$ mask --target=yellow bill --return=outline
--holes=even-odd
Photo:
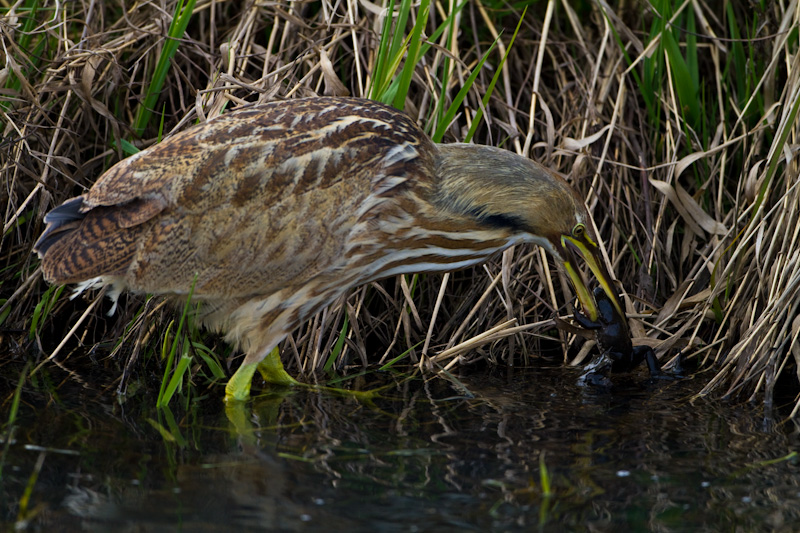
[[[579,238],[562,234],[561,243],[564,259],[564,266],[571,280],[574,287],[583,312],[591,320],[597,320],[598,314],[597,307],[591,292],[586,284],[580,271],[575,264],[575,252],[577,252],[588,266],[602,288],[614,305],[621,317],[625,316],[613,285],[613,280],[601,260],[599,248],[584,232]]]

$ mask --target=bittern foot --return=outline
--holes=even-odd
[[[257,363],[257,369],[267,383],[282,386],[296,386],[301,384],[286,372],[281,361],[278,347],[275,347],[261,362]]]
[[[280,359],[279,350],[276,346],[262,361],[255,363],[246,363],[241,365],[228,382],[226,386],[225,398],[226,402],[237,401],[247,401],[250,396],[250,391],[254,374],[257,369],[266,382],[271,384],[285,387],[299,385],[301,384],[289,375],[285,370]]]
[[[345,397],[351,397],[363,402],[368,402],[380,396],[380,391],[387,387],[364,391],[360,391],[319,385],[315,385],[299,382],[286,373],[282,366],[277,372],[274,367],[263,368],[258,362],[241,366],[231,378],[226,386],[225,399],[227,404],[245,402],[249,400],[252,380],[256,370],[260,372],[267,383],[280,387],[300,387]]]
[[[250,397],[250,390],[256,370],[261,374],[266,383],[281,387],[301,387],[354,398],[360,401],[368,402],[380,396],[380,390],[385,387],[367,391],[357,391],[339,388],[301,383],[288,374],[285,370],[280,359],[279,349],[275,347],[261,362],[242,364],[231,378],[226,386],[225,401],[229,403],[247,401]]]
[[[227,383],[225,391],[225,402],[243,402],[249,399],[252,380],[258,365],[256,362],[251,364],[244,364],[238,369]]]

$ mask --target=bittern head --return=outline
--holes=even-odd
[[[584,313],[593,320],[597,319],[596,304],[577,263],[580,256],[622,316],[624,316],[611,277],[602,260],[584,203],[564,179],[548,169],[533,161],[504,150],[483,146],[451,144],[438,146],[440,155],[437,163],[438,185],[435,202],[444,210],[472,217],[485,225],[507,230],[521,242],[533,242],[543,247],[561,263],[569,276]]]

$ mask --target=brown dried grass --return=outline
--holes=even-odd
[[[800,98],[797,32],[800,10],[775,4],[757,14],[758,30],[751,40],[737,40],[718,10],[699,0],[690,0],[675,7],[677,14],[692,10],[697,21],[697,53],[702,84],[709,88],[703,110],[710,143],[686,122],[686,106],[675,89],[680,81],[669,60],[656,124],[644,109],[641,78],[645,63],[660,41],[642,32],[657,15],[653,10],[577,2],[580,14],[567,2],[530,6],[474,141],[501,146],[531,156],[565,175],[585,195],[615,274],[629,292],[625,298],[637,343],[650,343],[666,361],[682,348],[710,380],[703,392],[771,402],[779,377],[797,394],[800,322],[800,257],[796,103]],[[31,250],[47,210],[85,189],[123,155],[116,140],[124,137],[143,147],[158,141],[157,119],[139,140],[130,133],[138,105],[163,45],[176,0],[127,3],[42,1],[33,26],[24,26],[23,2],[4,6],[0,29],[5,67],[0,73],[3,133],[0,156],[6,206],[2,242],[2,287],[5,337],[20,356],[38,356],[25,347],[38,347],[48,356],[89,303],[61,298],[31,341],[27,330],[45,288]],[[566,314],[570,292],[565,276],[536,248],[518,247],[484,266],[443,276],[405,277],[361,288],[305,325],[283,344],[284,360],[308,373],[322,367],[348,316],[347,342],[339,361],[386,362],[407,350],[412,360],[443,368],[484,360],[520,364],[552,345],[554,313]],[[200,0],[176,55],[155,115],[163,114],[165,136],[227,109],[249,102],[324,94],[366,96],[381,27],[381,9],[363,0],[240,3]],[[442,93],[451,98],[498,35],[499,43],[486,65],[498,65],[521,14],[507,6],[495,11],[478,2],[469,2],[458,17],[458,36],[449,47],[445,34],[417,66],[405,109],[425,124]],[[133,319],[143,300],[130,297],[117,318],[108,319],[96,310],[69,336],[68,345],[130,340],[133,354],[152,340],[165,313],[162,306],[148,305],[149,320]],[[749,89],[766,111],[755,120],[742,110],[733,64],[734,42],[746,45],[757,86]],[[491,66],[482,71],[446,135],[449,143],[465,136],[493,74]],[[443,93],[439,68],[446,57],[453,59],[451,84]],[[439,1],[427,25],[433,29],[452,7]],[[753,23],[746,13],[737,13],[739,28]],[[575,365],[586,356],[586,349],[568,356]]]

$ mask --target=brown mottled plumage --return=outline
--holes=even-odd
[[[604,287],[609,287],[608,275],[594,256],[595,248],[586,225],[588,216],[580,199],[562,178],[534,162],[498,148],[464,144],[436,145],[406,114],[372,101],[340,98],[311,98],[240,108],[176,135],[113,166],[85,195],[69,200],[46,215],[47,228],[36,245],[47,281],[62,284],[92,280],[122,290],[185,297],[195,281],[194,297],[208,308],[202,320],[248,352],[243,366],[253,370],[292,329],[352,287],[399,273],[452,270],[475,264],[516,243],[533,242],[543,246],[566,265],[585,310],[594,313],[594,302],[570,263],[572,250],[580,251]],[[246,398],[247,391],[241,381],[228,394]]]

